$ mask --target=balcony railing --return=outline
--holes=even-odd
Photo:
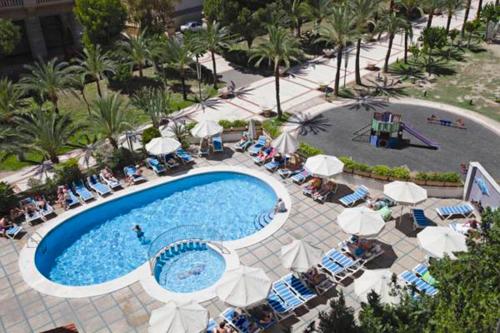
[[[56,5],[68,3],[73,3],[75,0],[0,0],[0,10],[5,9],[27,8],[40,7],[50,5]]]
[[[23,7],[24,3],[23,4],[23,0],[0,0],[0,9],[8,8],[12,8]]]

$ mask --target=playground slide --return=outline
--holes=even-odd
[[[426,137],[421,133],[414,128],[409,125],[409,124],[401,122],[401,128],[407,132],[411,135],[412,135],[425,144],[435,149],[439,149],[439,144]]]

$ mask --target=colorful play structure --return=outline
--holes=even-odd
[[[401,120],[401,115],[389,112],[374,112],[374,113],[371,123],[353,133],[355,136],[353,140],[369,132],[369,140],[370,144],[376,147],[398,149],[403,147],[409,145],[409,140],[403,139],[403,132],[405,132],[422,142],[425,147],[433,149],[439,149],[439,144],[425,136],[409,124],[405,123]]]

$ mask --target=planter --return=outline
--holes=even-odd
[[[387,181],[388,179],[389,181],[389,177],[387,176],[372,174],[371,173],[371,178],[379,180]]]
[[[354,174],[364,177],[369,177],[371,176],[371,172],[364,171],[358,170],[354,170]]]
[[[427,186],[443,186],[444,184],[444,182],[442,181],[435,181],[427,180],[426,183]]]
[[[354,170],[349,168],[345,168],[344,166],[343,172],[346,173],[352,174]]]
[[[463,185],[464,184],[457,182],[459,183],[455,182],[444,182],[444,186],[451,187],[462,187]]]
[[[418,185],[424,186],[425,184],[426,186],[426,180],[415,179],[411,179],[411,181]]]

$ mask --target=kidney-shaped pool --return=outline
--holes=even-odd
[[[241,239],[258,232],[257,228],[254,224],[255,217],[262,212],[272,210],[278,195],[268,183],[248,174],[225,171],[218,171],[195,174],[129,194],[88,209],[68,219],[54,228],[42,240],[35,251],[35,265],[39,272],[48,279],[56,283],[68,286],[86,286],[103,283],[120,277],[139,267],[147,261],[149,243],[162,233],[177,226],[190,225],[199,226],[199,238],[207,240],[221,240],[228,241]],[[140,241],[132,229],[136,224],[140,225],[145,235],[145,241]]]

